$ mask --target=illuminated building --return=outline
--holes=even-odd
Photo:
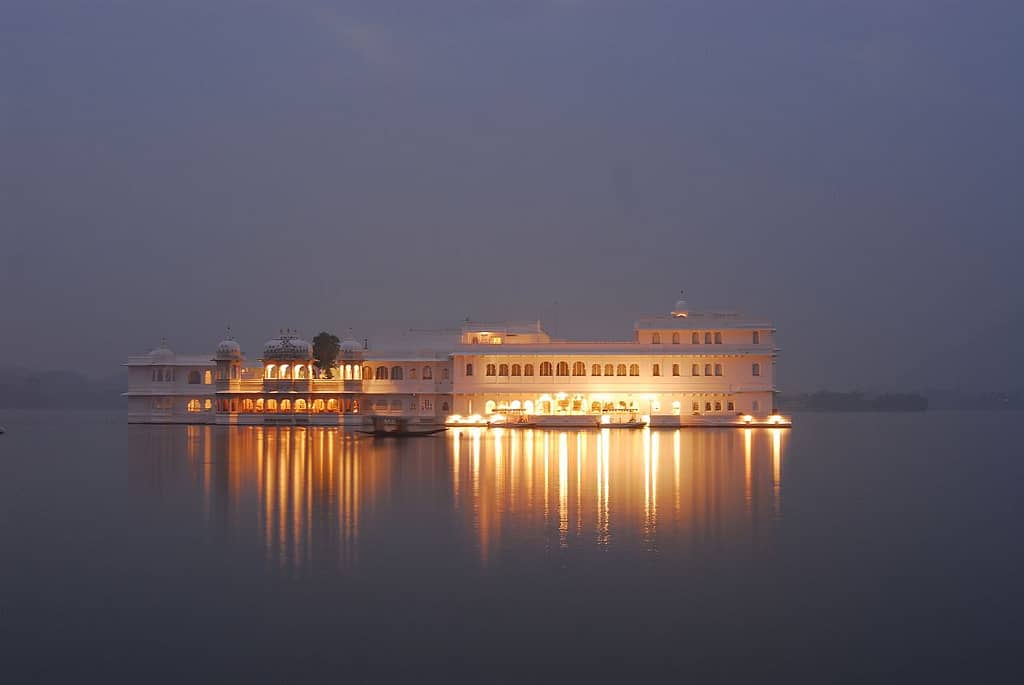
[[[693,313],[681,299],[670,314],[640,319],[635,323],[632,340],[589,342],[552,340],[538,322],[489,324],[466,322],[460,331],[436,332],[396,347],[372,347],[347,338],[330,373],[315,368],[311,344],[289,330],[266,342],[259,366],[248,366],[238,343],[229,338],[217,345],[213,357],[175,355],[165,344],[146,355],[129,358],[129,422],[176,423],[362,425],[374,416],[400,417],[418,424],[496,424],[550,427],[584,426],[787,425],[789,420],[774,414],[775,331],[770,323],[749,320],[732,313]]]

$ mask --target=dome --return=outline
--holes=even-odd
[[[341,343],[340,350],[343,354],[352,354],[359,351],[361,347],[357,341],[351,338],[347,338]]]
[[[263,355],[264,359],[292,360],[313,358],[311,343],[298,337],[295,331],[287,330],[282,332],[280,336],[267,341],[264,346]]]
[[[672,312],[672,316],[683,318],[687,317],[689,313],[688,303],[683,296],[682,290],[680,293],[680,297],[676,302]]]
[[[217,359],[236,359],[241,358],[242,354],[239,344],[234,340],[229,338],[222,341],[217,345],[215,357]]]
[[[149,355],[153,360],[167,360],[174,357],[173,351],[167,347],[166,341],[165,339],[161,341],[161,345],[150,352]]]

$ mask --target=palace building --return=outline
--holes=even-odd
[[[129,423],[295,424],[362,426],[376,417],[395,417],[421,425],[526,425],[544,427],[645,425],[655,426],[788,425],[788,420],[775,414],[775,330],[770,323],[746,319],[734,313],[692,312],[682,299],[669,314],[637,320],[631,340],[590,342],[552,340],[539,323],[465,323],[460,330],[412,334],[389,345],[373,346],[349,338],[343,341],[336,363],[328,370],[315,367],[312,345],[288,329],[265,343],[258,364],[249,363],[235,339],[222,340],[210,355],[177,355],[165,345],[127,361],[129,372]]]

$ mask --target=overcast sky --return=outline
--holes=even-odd
[[[782,390],[951,386],[999,388],[1023,384],[1024,288],[1021,284],[1024,202],[1024,2],[827,2],[465,1],[369,2],[6,2],[0,12],[0,358],[8,364],[112,373],[126,355],[151,349],[165,336],[177,352],[211,351],[229,323],[251,358],[281,326],[378,338],[397,328],[457,325],[461,319],[541,319],[561,337],[629,338],[635,317],[668,311],[682,287],[694,309],[734,309],[776,322],[781,349],[779,376]]]

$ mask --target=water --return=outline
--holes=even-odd
[[[329,429],[126,426],[121,412],[4,413],[0,416],[9,433],[0,437],[0,671],[9,682],[240,680],[421,680],[429,674],[477,680],[599,680],[643,675],[733,681],[993,680],[1006,675],[1024,635],[1020,522],[1024,476],[1016,413],[802,414],[793,429],[580,432],[470,431],[407,441],[376,441]]]

